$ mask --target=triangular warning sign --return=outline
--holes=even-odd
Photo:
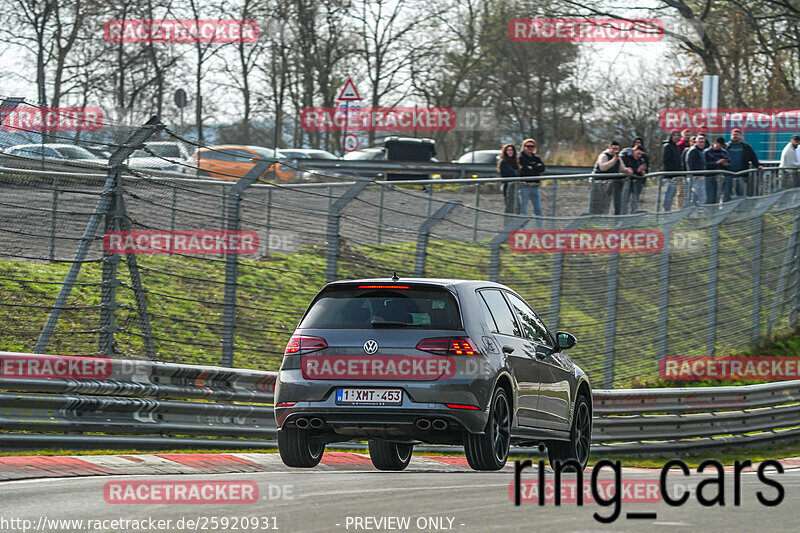
[[[360,101],[361,98],[352,80],[352,78],[348,78],[337,100],[340,101]]]

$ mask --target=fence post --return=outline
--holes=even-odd
[[[330,282],[335,281],[338,275],[339,232],[339,228],[341,212],[351,200],[355,197],[369,185],[372,181],[359,178],[358,181],[346,191],[334,202],[330,204],[327,222],[326,234],[327,248],[326,282]]]
[[[377,235],[377,244],[380,245],[381,243],[381,237],[383,222],[384,193],[385,189],[385,185],[380,185],[379,201],[379,205]]]
[[[177,201],[177,187],[176,182],[172,181],[172,194],[170,214],[170,230],[173,231],[175,230],[175,226]]]
[[[227,367],[233,367],[233,360],[235,336],[238,269],[238,253],[227,253],[226,257],[225,270],[225,281],[223,315],[222,352],[220,366]],[[227,210],[222,220],[228,232],[238,231],[239,227],[241,193],[263,174],[269,170],[271,161],[262,159],[257,162],[255,166],[226,191],[230,199],[227,203]]]
[[[425,264],[427,252],[427,247],[431,230],[439,222],[457,205],[461,205],[461,202],[455,201],[449,201],[440,207],[435,213],[419,226],[418,231],[417,246],[415,260],[415,277],[424,277],[425,273]]]
[[[270,236],[271,214],[272,192],[271,186],[267,190],[266,220],[265,221],[265,234],[264,243],[266,255],[269,255],[270,243]]]
[[[607,283],[606,318],[606,328],[605,335],[606,343],[604,353],[604,388],[609,389],[613,388],[614,373],[616,329],[616,311],[618,295],[618,273],[619,253],[611,253],[609,259],[609,269]],[[641,214],[623,220],[617,229],[622,230],[631,228],[644,216]]]
[[[557,331],[559,325],[560,305],[560,298],[562,286],[563,262],[564,253],[553,253],[553,264],[551,272],[551,286],[550,297],[549,324],[552,331]],[[579,217],[572,221],[565,229],[570,230],[577,229],[590,222],[595,217],[590,215]]]
[[[762,266],[763,254],[762,250],[763,240],[763,215],[783,196],[778,194],[775,198],[767,200],[754,214],[755,227],[754,236],[754,243],[755,255],[752,264],[753,277],[752,282],[753,300],[752,298],[751,329],[751,343],[755,345],[759,342],[760,338],[761,289]]]
[[[552,197],[551,213],[551,217],[555,217],[557,209],[557,199],[558,179],[552,179],[553,186]]]
[[[793,328],[796,325],[798,320],[798,305],[800,305],[800,237],[795,236],[795,248],[792,263],[794,271],[794,289],[790,307],[790,323]],[[800,214],[800,207],[795,207],[795,221]]]
[[[514,216],[510,222],[505,226],[503,230],[493,237],[489,243],[490,250],[489,281],[497,282],[499,278],[500,260],[500,246],[507,240],[510,233],[523,227],[529,219],[524,216]]]
[[[51,215],[50,240],[49,260],[54,262],[55,256],[55,236],[57,225],[57,215],[59,191],[59,177],[55,175],[53,182],[52,206]]]
[[[707,356],[713,356],[715,348],[716,338],[717,286],[718,273],[719,237],[719,232],[720,220],[712,227],[711,234],[711,246],[709,262],[709,287],[708,291],[709,312],[707,328]]]
[[[481,184],[480,182],[476,184],[475,199],[474,219],[473,228],[473,242],[477,242],[477,235],[479,215],[480,199],[480,190]]]
[[[34,349],[34,353],[44,353],[57,324],[60,315],[68,300],[79,273],[81,265],[85,258],[93,241],[102,216],[106,213],[112,192],[115,185],[120,167],[133,151],[141,147],[143,143],[158,131],[165,127],[154,115],[146,124],[134,132],[109,159],[109,173],[99,200],[94,212],[84,232],[79,248],[62,285],[51,312]]]
[[[779,309],[781,296],[784,291],[792,258],[794,254],[797,241],[798,224],[800,220],[800,210],[795,209],[795,211],[789,239],[789,243],[785,251],[780,273],[777,287],[770,313],[767,325],[766,337],[771,335],[775,319]]]
[[[672,242],[671,237],[673,228],[692,211],[690,210],[682,210],[674,213],[667,213],[667,217],[662,227],[663,245],[660,257],[661,260],[659,270],[659,311],[656,341],[657,358],[659,362],[665,358],[667,354],[668,344],[667,340],[668,332],[668,318],[671,244]]]

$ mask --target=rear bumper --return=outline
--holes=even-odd
[[[275,397],[275,413],[277,426],[280,431],[285,425],[294,426],[299,418],[321,418],[324,423],[324,430],[333,435],[356,437],[392,437],[429,442],[459,442],[464,432],[481,433],[485,428],[493,380],[481,378],[466,380],[447,380],[406,382],[384,381],[359,381],[305,380],[298,370],[284,370],[279,373]],[[336,389],[344,387],[373,388],[398,388],[403,390],[402,403],[397,405],[340,405],[336,403]],[[446,407],[445,403],[474,406],[479,409],[463,409]],[[432,423],[436,420],[445,421],[446,429],[435,429]],[[294,405],[283,407],[277,405],[296,401]],[[426,428],[425,421],[418,425],[419,420],[426,420],[432,425]]]

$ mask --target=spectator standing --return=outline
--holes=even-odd
[[[520,174],[520,166],[516,148],[513,143],[503,145],[497,166],[500,177],[518,177]],[[505,213],[510,214],[517,214],[519,211],[518,182],[502,182],[501,189],[504,197],[505,209]]]
[[[538,176],[544,173],[545,169],[545,165],[536,153],[537,146],[535,140],[529,138],[522,142],[522,150],[518,158],[520,167],[520,176]],[[527,215],[527,205],[529,201],[533,204],[534,211],[534,215],[538,216],[542,216],[541,200],[539,188],[540,186],[540,180],[527,180],[523,182],[519,192],[520,214]]]
[[[789,143],[784,148],[781,154],[780,167],[784,167],[788,170],[782,170],[782,188],[788,188],[800,186],[800,180],[798,174],[800,167],[800,135],[793,135]]]
[[[632,175],[630,176],[629,203],[630,208],[629,213],[635,213],[638,209],[641,193],[646,181],[646,176],[648,168],[648,164],[645,150],[642,144],[636,143],[630,150],[626,150],[622,157],[622,161],[626,167],[632,170]],[[626,210],[629,205],[625,205]],[[641,141],[638,137],[636,140]]]
[[[704,151],[704,157],[707,170],[727,170],[729,163],[729,156],[725,146],[725,139],[722,137],[718,137],[711,146]],[[718,188],[717,184],[719,175],[711,174],[706,176],[705,180],[706,190],[706,204],[716,204],[718,200]]]
[[[634,172],[624,164],[619,155],[621,145],[616,141],[612,141],[607,149],[601,152],[594,166],[590,202],[590,213],[595,214],[606,214],[612,195],[614,200],[614,215],[622,214],[622,194],[625,178],[619,177],[603,176],[613,174],[626,174],[630,175]]]
[[[694,137],[691,131],[686,129],[680,131],[681,139],[676,143],[680,150],[682,170],[685,170],[685,152],[692,147]],[[679,208],[685,204],[685,196],[688,192],[689,185],[689,181],[687,177],[683,176],[676,180],[677,188],[677,204]]]
[[[738,128],[734,128],[731,132],[731,141],[727,148],[730,161],[729,170],[732,172],[738,172],[751,168],[763,169],[751,145],[743,141],[742,136],[742,130]],[[729,201],[732,195],[742,196],[746,194],[751,196],[755,194],[756,176],[750,175],[735,178],[729,175],[725,177],[723,185],[723,201]],[[744,181],[744,188],[740,182],[740,181]],[[736,185],[734,191],[734,182]]]
[[[702,171],[706,170],[706,166],[704,152],[706,148],[706,137],[699,135],[693,138],[693,146],[684,152],[684,166],[686,171]],[[702,205],[706,203],[705,183],[703,175],[688,175],[689,193],[689,200],[692,205]]]
[[[662,143],[662,153],[663,171],[668,172],[680,172],[683,168],[680,148],[677,144],[680,139],[680,133],[677,131],[672,131],[669,137]],[[676,194],[677,184],[677,176],[671,176],[663,179],[665,187],[663,202],[663,211],[671,211],[674,198]]]

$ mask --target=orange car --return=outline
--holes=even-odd
[[[194,156],[195,163],[198,169],[198,175],[220,179],[236,181],[241,178],[254,167],[257,159],[266,159],[271,160],[286,159],[284,155],[275,152],[271,149],[257,146],[241,145],[219,145],[196,149]],[[269,180],[276,176],[282,180],[288,180],[295,176],[293,170],[281,165],[276,160],[260,178]]]

